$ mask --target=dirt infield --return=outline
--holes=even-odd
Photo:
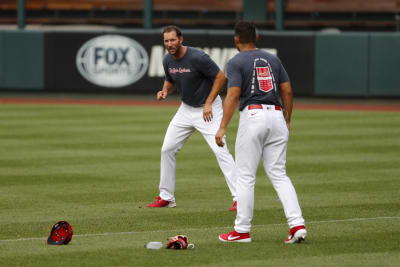
[[[141,99],[137,100],[133,99],[120,99],[84,98],[39,98],[9,97],[0,98],[0,104],[47,104],[51,105],[53,104],[57,105],[61,104],[66,105],[98,105],[121,106],[178,106],[181,102],[175,98],[171,100],[159,101],[148,99]],[[340,103],[333,103],[339,101],[329,100],[318,101],[314,99],[302,99],[299,101],[295,101],[294,109],[311,110],[337,110],[360,111],[391,111],[400,112],[400,101],[390,101],[386,104],[385,101],[364,101],[356,100],[358,101],[347,100],[345,101],[341,100]]]

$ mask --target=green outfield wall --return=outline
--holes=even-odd
[[[0,31],[0,90],[25,90],[71,92],[153,93],[161,88],[163,77],[162,58],[165,52],[162,43],[159,29],[146,30],[94,31]],[[381,97],[400,96],[400,33],[344,33],[259,31],[260,37],[258,47],[277,54],[282,61],[290,76],[295,96],[330,96]],[[236,53],[232,38],[232,31],[210,30],[184,30],[185,44],[203,49],[223,70],[228,60]]]
[[[33,31],[0,31],[0,88],[13,89],[27,89],[44,90],[44,38],[44,33]]]
[[[319,95],[332,95],[349,96],[353,95],[364,96],[368,96],[368,34],[363,34],[317,34],[316,38],[315,89],[314,94]]]
[[[3,44],[4,36],[3,38],[4,32],[0,31],[0,87],[1,89],[4,82],[5,76],[3,69],[4,67],[2,66],[6,64],[5,63],[3,48],[4,45]]]
[[[375,96],[400,96],[400,33],[395,34],[389,33],[372,33],[369,38],[369,68],[368,91],[368,95]]]
[[[316,33],[315,80],[315,86],[314,95],[329,96],[400,96],[400,34],[396,33],[352,33],[330,34]]]

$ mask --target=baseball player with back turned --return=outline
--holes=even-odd
[[[212,150],[224,175],[233,199],[233,206],[228,209],[236,212],[236,191],[235,187],[237,174],[234,160],[226,145],[218,146],[215,142],[215,136],[223,116],[222,103],[219,93],[226,80],[225,75],[208,55],[201,51],[191,47],[183,46],[183,37],[181,31],[178,27],[172,25],[164,28],[163,33],[164,45],[168,52],[163,59],[163,63],[165,74],[165,80],[162,90],[157,93],[157,100],[163,100],[176,89],[181,95],[182,103],[169,125],[165,136],[161,151],[161,161],[159,193],[155,201],[147,205],[147,207],[176,207],[174,194],[175,186],[176,162],[176,154],[196,129],[201,133]]]
[[[290,228],[289,235],[284,243],[299,243],[305,239],[307,232],[295,189],[286,173],[286,152],[289,134],[289,130],[293,101],[292,91],[288,76],[278,57],[269,53],[256,48],[255,43],[258,38],[254,23],[241,21],[235,25],[234,43],[240,52],[229,61],[227,65],[228,92],[223,106],[224,112],[220,127],[215,137],[218,146],[224,146],[224,137],[227,125],[231,119],[236,108],[239,104],[240,117],[235,149],[235,155],[238,174],[236,187],[237,193],[237,214],[233,231],[227,234],[220,234],[219,239],[224,242],[251,242],[250,233],[254,207],[254,190],[257,169],[261,156],[263,161],[264,168],[282,204]]]

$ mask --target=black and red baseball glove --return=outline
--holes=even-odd
[[[73,231],[71,225],[66,221],[60,221],[53,225],[53,226],[50,232],[50,234],[47,240],[47,244],[52,245],[64,245],[68,244],[71,240],[72,239]]]

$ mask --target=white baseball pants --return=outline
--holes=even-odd
[[[159,188],[161,198],[167,201],[175,201],[174,195],[176,170],[176,154],[196,129],[201,133],[216,156],[218,163],[224,175],[234,201],[236,200],[236,186],[237,174],[234,160],[228,149],[226,143],[224,147],[219,147],[215,141],[215,135],[219,127],[223,115],[222,102],[220,96],[217,96],[212,105],[213,118],[211,122],[205,122],[203,118],[203,107],[192,107],[182,102],[177,112],[170,123],[165,136],[161,151],[160,183]]]
[[[235,230],[240,233],[245,233],[250,232],[253,215],[254,205],[254,189],[256,178],[256,172],[261,157],[262,157],[264,168],[283,206],[284,212],[290,228],[296,226],[305,224],[295,189],[286,173],[286,152],[289,134],[283,114],[281,110],[275,110],[275,105],[262,105],[262,109],[253,109],[249,110],[247,106],[242,112],[241,110],[235,149],[236,164],[238,172],[238,177],[236,186],[237,194],[237,216],[235,222]]]

